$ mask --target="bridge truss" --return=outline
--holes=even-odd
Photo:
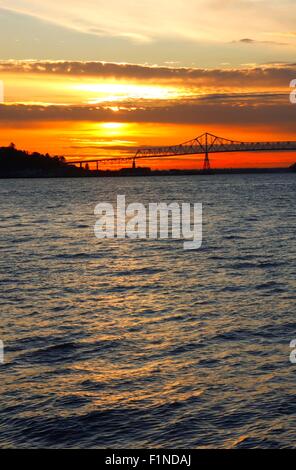
[[[126,157],[103,158],[99,159],[65,162],[68,164],[80,164],[80,166],[87,163],[97,163],[97,170],[99,163],[132,161],[134,169],[136,166],[136,161],[140,159],[157,159],[182,156],[203,154],[204,158],[203,169],[206,171],[211,169],[210,159],[209,154],[214,153],[245,152],[270,151],[296,151],[296,141],[287,141],[245,142],[227,139],[222,137],[219,137],[209,133],[204,133],[196,138],[181,144],[175,146],[153,147],[146,147],[138,149],[134,156]]]

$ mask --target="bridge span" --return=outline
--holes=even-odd
[[[85,164],[96,163],[98,171],[100,163],[112,162],[121,162],[132,161],[134,169],[136,166],[136,161],[140,159],[161,159],[161,158],[203,154],[204,155],[203,168],[206,171],[211,169],[210,159],[209,154],[214,153],[245,152],[272,151],[296,151],[296,141],[269,141],[245,142],[227,139],[222,137],[219,137],[209,133],[204,133],[194,139],[175,146],[151,147],[145,147],[138,149],[134,156],[125,156],[102,158],[95,158],[90,160],[68,161],[65,162],[70,165],[75,165],[79,164],[81,168]]]

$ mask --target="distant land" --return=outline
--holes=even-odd
[[[152,170],[148,167],[128,168],[124,168],[117,170],[92,170],[78,167],[67,164],[64,156],[51,156],[48,154],[41,154],[37,152],[30,153],[23,150],[18,150],[13,143],[6,147],[0,147],[0,178],[34,178],[85,177],[109,177],[142,176],[196,175],[215,174],[265,173],[284,172],[296,171],[296,163],[289,167],[283,168],[231,168],[206,170],[180,170],[176,169],[166,170]]]

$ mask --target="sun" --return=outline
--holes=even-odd
[[[116,137],[116,138],[126,134],[129,134],[130,128],[130,124],[121,122],[101,122],[96,126],[97,128],[97,133],[103,136],[112,138]]]
[[[125,125],[124,123],[114,122],[104,122],[106,123],[102,123],[101,126],[103,129],[112,130],[116,130],[121,129],[125,127]]]

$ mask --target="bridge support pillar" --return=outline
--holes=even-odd
[[[132,169],[136,169],[136,159],[134,158],[133,160]]]
[[[206,152],[205,155],[203,170],[206,171],[212,170],[211,169],[211,168],[209,156],[208,152]]]

